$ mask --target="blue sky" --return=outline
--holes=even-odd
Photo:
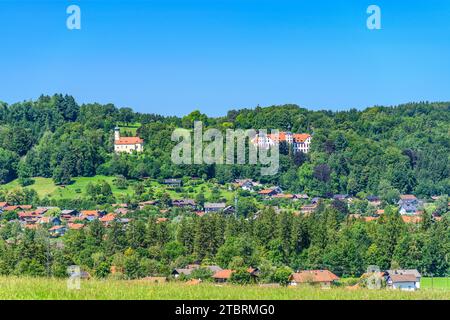
[[[169,115],[184,115],[197,108],[211,116],[224,115],[228,109],[290,103],[295,103],[311,109],[334,109],[362,108],[377,104],[390,105],[413,101],[450,101],[450,0],[396,0],[382,1],[340,0],[330,1],[318,0],[276,1],[262,0],[182,1],[162,0],[154,1],[68,0],[40,1],[0,0],[0,99],[9,103],[36,98],[41,94],[70,93],[80,102],[113,103],[120,107],[129,106],[140,112],[151,112]],[[367,7],[372,4],[380,6],[382,14],[382,31],[366,29]],[[66,29],[66,8],[72,4],[80,5],[82,30]]]

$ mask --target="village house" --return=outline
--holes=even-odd
[[[309,196],[306,194],[295,194],[295,198],[301,200],[305,200],[309,199]]]
[[[304,271],[300,271],[291,275],[289,278],[290,285],[294,286],[303,284],[307,284],[318,285],[322,287],[329,288],[334,283],[340,279],[340,278],[328,270],[306,270]]]
[[[59,237],[64,235],[66,231],[66,227],[64,226],[59,225],[55,225],[49,229],[50,236],[53,237]]]
[[[68,229],[73,230],[79,230],[85,227],[85,225],[80,223],[68,223],[67,225]]]
[[[117,215],[114,213],[109,213],[103,216],[104,217],[99,218],[99,221],[103,223],[106,226],[110,225],[111,223],[117,219]]]
[[[213,278],[215,282],[222,283],[224,283],[230,280],[232,276],[232,274],[236,271],[229,269],[225,269],[215,272],[212,277]]]
[[[258,192],[258,194],[264,197],[270,197],[274,196],[283,192],[281,188],[277,186],[276,187],[268,188],[269,189],[264,189]]]
[[[291,194],[287,194],[281,193],[279,194],[277,194],[272,197],[272,198],[277,199],[284,199],[291,200],[295,199],[295,195]]]
[[[333,196],[333,200],[346,201],[351,197],[347,194],[337,194]]]
[[[101,218],[104,214],[105,213],[104,211],[96,210],[82,210],[79,216],[80,220],[85,220],[90,221]]]
[[[190,265],[189,265],[184,268],[177,268],[172,271],[172,275],[176,278],[180,277],[181,275],[188,276],[195,270],[202,268],[202,269],[206,269],[210,271],[214,274],[218,272],[224,270],[218,266],[214,265],[208,266],[201,266],[197,264],[192,264]]]
[[[386,283],[389,288],[394,289],[398,289],[406,291],[414,291],[420,289],[420,285],[421,275],[416,269],[408,269],[404,270],[386,270]]]
[[[371,205],[374,207],[377,207],[381,206],[381,200],[378,196],[370,195],[371,196],[367,196],[366,199],[369,203]]]
[[[279,132],[278,137],[274,134],[268,134],[264,135],[259,133],[252,141],[253,144],[262,149],[268,149],[272,146],[278,146],[281,142],[285,142],[292,147],[294,153],[301,152],[305,153],[309,153],[312,137],[308,134],[294,134],[290,132]]]
[[[114,151],[117,153],[125,152],[127,153],[131,153],[134,151],[139,152],[143,152],[143,150],[144,140],[138,137],[121,137],[120,134],[120,129],[121,128],[117,127],[114,130]]]
[[[398,202],[399,207],[399,211],[401,215],[414,215],[419,214],[420,210],[421,205],[422,207],[422,202],[417,199],[414,195],[402,195],[401,194],[400,199]]]
[[[150,201],[139,202],[138,205],[139,210],[143,210],[146,207],[153,206],[159,203],[157,202],[159,201],[153,200],[148,200]]]
[[[181,179],[176,179],[170,178],[172,179],[165,179],[163,180],[163,184],[167,185],[169,187],[173,188],[177,188],[182,186],[182,182]]]
[[[66,220],[68,220],[72,218],[72,217],[76,217],[80,214],[79,213],[77,210],[65,209],[61,211],[61,219]]]
[[[60,218],[58,217],[44,216],[38,219],[37,223],[42,224],[51,224],[52,226],[56,226],[61,225],[62,222]]]
[[[256,182],[255,182],[251,179],[236,179],[235,182],[235,186],[242,189],[242,190],[249,191],[253,191],[254,187],[259,186],[260,184]]]
[[[196,206],[196,204],[194,200],[190,199],[174,199],[176,200],[172,200],[172,206],[181,208],[190,209],[194,209]]]
[[[314,204],[308,204],[301,207],[301,213],[304,214],[310,214],[316,211],[318,206],[318,204],[316,203]]]
[[[204,209],[205,213],[217,212],[221,212],[226,208],[226,204],[224,203],[205,203],[204,205]]]

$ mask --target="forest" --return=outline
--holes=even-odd
[[[413,103],[392,107],[375,106],[364,110],[333,111],[312,111],[293,105],[258,107],[251,109],[231,110],[223,117],[211,118],[197,110],[183,117],[166,117],[154,114],[135,113],[131,108],[118,108],[111,104],[102,105],[98,103],[78,105],[73,97],[59,94],[52,96],[42,96],[35,101],[27,101],[9,105],[0,102],[0,183],[6,183],[17,178],[23,186],[33,184],[33,177],[51,177],[58,184],[70,184],[72,177],[89,177],[97,175],[122,176],[128,179],[136,179],[147,177],[158,179],[190,176],[216,180],[223,183],[239,178],[248,178],[278,185],[285,190],[295,193],[305,192],[315,197],[341,193],[355,195],[359,193],[384,195],[389,193],[412,194],[423,198],[450,193],[450,103]],[[292,154],[285,148],[280,148],[280,169],[278,175],[261,177],[259,167],[251,165],[200,165],[178,166],[171,163],[170,154],[175,143],[171,141],[171,133],[178,127],[192,129],[194,121],[201,121],[208,127],[224,130],[228,128],[257,129],[276,129],[314,135],[310,154]],[[137,155],[117,155],[113,153],[113,129],[119,123],[140,123],[137,134],[145,140],[145,153]]]
[[[328,269],[342,277],[359,277],[369,265],[378,265],[381,269],[396,268],[416,268],[426,275],[449,276],[450,229],[446,203],[440,208],[442,219],[434,220],[430,212],[424,212],[422,221],[418,224],[405,224],[395,204],[400,194],[413,194],[421,199],[450,194],[450,103],[413,103],[392,107],[375,106],[364,110],[333,111],[310,111],[295,105],[260,107],[229,111],[226,116],[211,118],[197,110],[181,118],[139,113],[129,108],[118,108],[111,104],[78,104],[72,96],[58,94],[13,104],[0,103],[0,186],[17,180],[22,189],[0,191],[0,200],[18,204],[51,205],[74,209],[110,205],[117,202],[108,183],[101,181],[89,184],[79,204],[65,198],[56,203],[48,198],[39,198],[32,188],[37,178],[51,178],[57,186],[68,186],[80,177],[111,176],[117,189],[133,180],[133,190],[125,202],[133,204],[151,199],[159,200],[163,209],[170,205],[169,194],[149,194],[149,183],[167,178],[199,179],[221,185],[230,183],[239,178],[250,178],[265,184],[278,185],[285,191],[327,198],[335,194],[348,194],[362,199],[369,195],[379,195],[386,212],[376,221],[367,222],[361,219],[350,219],[348,209],[338,201],[323,201],[312,215],[296,215],[287,210],[276,211],[269,206],[261,208],[248,194],[239,193],[240,214],[236,216],[209,214],[201,217],[178,209],[168,221],[159,222],[160,210],[144,209],[130,212],[127,228],[117,221],[106,227],[96,219],[80,230],[69,230],[62,238],[51,239],[46,229],[25,229],[12,217],[3,216],[0,231],[0,274],[65,277],[67,266],[75,264],[99,278],[112,276],[129,279],[160,275],[168,276],[172,269],[196,262],[206,265],[215,264],[238,271],[235,281],[241,283],[250,281],[245,272],[250,265],[261,269],[261,282],[285,282],[288,274],[297,269]],[[311,153],[291,153],[286,146],[280,145],[280,172],[273,176],[261,176],[257,165],[174,165],[170,158],[172,147],[171,134],[176,127],[191,129],[194,121],[201,121],[209,128],[275,129],[308,133],[313,136]],[[118,124],[139,124],[136,134],[145,140],[144,152],[140,154],[114,154],[113,149],[113,129]],[[201,269],[194,277],[209,279],[207,272]],[[219,190],[212,190],[208,200],[214,200]],[[201,193],[195,200],[202,204],[205,200]],[[112,267],[120,271],[111,275]]]

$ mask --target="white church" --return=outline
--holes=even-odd
[[[117,153],[125,152],[127,153],[131,153],[134,151],[139,152],[143,152],[143,150],[144,140],[138,137],[121,137],[120,134],[120,129],[121,128],[117,127],[114,130],[114,151]]]

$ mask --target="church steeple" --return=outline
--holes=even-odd
[[[116,141],[120,139],[120,129],[117,125],[114,129],[114,140]]]

